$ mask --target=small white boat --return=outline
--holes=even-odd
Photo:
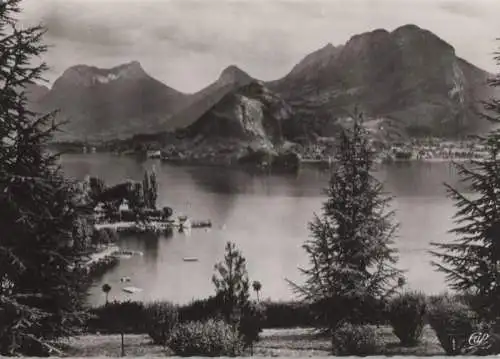
[[[189,262],[193,262],[198,261],[198,258],[194,257],[185,257],[184,256],[183,261]]]
[[[157,159],[161,158],[161,151],[157,150],[159,151],[148,151],[147,153],[147,157],[153,159]]]
[[[179,229],[181,231],[189,231],[191,228],[191,222],[187,216],[180,216],[178,217]]]
[[[132,293],[137,293],[142,291],[142,289],[135,287],[124,287],[126,288],[122,288],[122,289],[124,292],[134,294]]]

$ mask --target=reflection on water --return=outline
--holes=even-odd
[[[175,233],[169,236],[145,235],[129,235],[123,237],[120,244],[123,248],[141,251],[144,255],[122,260],[119,266],[104,275],[92,292],[90,300],[96,305],[105,301],[99,287],[106,282],[113,286],[110,296],[122,299],[128,296],[120,290],[124,286],[134,286],[144,289],[130,298],[143,300],[166,299],[176,302],[184,302],[214,293],[211,278],[214,264],[223,258],[226,241],[234,241],[245,255],[251,280],[258,280],[263,284],[262,296],[277,299],[291,299],[292,292],[284,279],[301,280],[297,266],[307,266],[307,259],[301,246],[309,234],[307,225],[314,212],[320,211],[324,198],[322,192],[328,181],[328,172],[305,167],[297,175],[265,175],[230,169],[211,167],[173,166],[157,161],[141,162],[130,158],[99,154],[87,155],[66,155],[61,162],[67,175],[82,179],[87,175],[99,175],[110,185],[128,179],[141,180],[144,170],[155,166],[160,187],[158,202],[160,206],[169,205],[177,212],[185,213],[195,219],[211,219],[213,229],[193,229],[189,234]],[[385,189],[395,196],[394,206],[401,226],[396,244],[400,252],[400,267],[407,270],[409,286],[430,292],[441,292],[444,288],[443,276],[430,267],[429,242],[447,240],[451,237],[447,232],[453,225],[451,218],[454,213],[453,203],[446,197],[443,182],[458,185],[455,169],[448,163],[397,163],[379,168],[375,175],[385,183]],[[122,284],[119,279],[125,276],[132,277],[132,283]],[[197,257],[199,262],[183,262],[183,257]]]

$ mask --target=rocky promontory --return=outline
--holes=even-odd
[[[279,96],[265,87],[263,83],[258,81],[253,81],[227,94],[190,126],[178,132],[176,141],[163,149],[165,158],[170,160],[192,161],[219,164],[250,164],[267,165],[278,164],[277,159],[283,155],[290,156],[290,152],[286,145],[287,141],[293,134],[293,124],[292,119],[295,115],[291,107]]]

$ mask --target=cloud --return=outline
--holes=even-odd
[[[440,7],[446,11],[460,16],[469,17],[480,17],[484,14],[477,8],[479,7],[460,1],[446,1],[441,4],[440,3]]]
[[[57,41],[61,40],[73,42],[87,46],[108,46],[117,47],[131,45],[132,43],[125,34],[121,34],[103,23],[91,22],[81,18],[73,18],[73,21],[68,21],[68,17],[60,12],[56,8],[41,17],[41,23],[47,28],[47,37],[48,41]]]
[[[54,71],[50,75],[63,72],[67,67],[80,63],[104,67],[109,67],[132,60],[138,60],[151,75],[171,86],[183,91],[196,91],[212,82],[226,66],[235,64],[259,79],[270,80],[283,76],[303,57],[330,42],[336,45],[344,44],[353,35],[379,28],[390,30],[405,24],[412,23],[432,31],[455,47],[458,55],[479,66],[491,70],[495,68],[490,55],[494,48],[493,38],[500,37],[500,24],[495,17],[500,11],[500,0],[453,1],[445,0],[209,0],[24,0],[23,20],[27,23],[45,22],[48,28],[47,41],[54,45],[45,58]]]

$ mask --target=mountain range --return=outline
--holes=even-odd
[[[354,36],[341,46],[328,45],[306,56],[284,78],[264,83],[252,77],[236,66],[230,66],[222,71],[218,79],[203,89],[193,94],[182,93],[153,78],[135,61],[107,69],[84,65],[71,66],[54,83],[51,88],[34,85],[27,90],[30,107],[39,112],[58,110],[57,119],[67,122],[56,139],[67,141],[101,141],[125,138],[138,134],[150,134],[184,129],[191,135],[239,137],[258,139],[275,133],[275,124],[285,125],[282,135],[287,139],[315,136],[330,136],[336,132],[338,120],[349,116],[354,107],[361,109],[368,118],[380,120],[380,131],[391,128],[411,136],[425,135],[454,136],[485,130],[489,125],[478,116],[479,102],[497,94],[486,82],[491,75],[457,56],[452,46],[431,32],[412,25],[405,25],[390,32],[380,29]]]

